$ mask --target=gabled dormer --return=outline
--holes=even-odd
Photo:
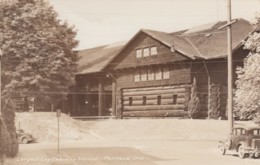
[[[185,55],[180,51],[175,49],[172,40],[171,35],[168,33],[142,29],[127,43],[113,60],[108,68],[109,69],[118,70],[116,69],[132,68],[144,66],[149,66],[153,65],[164,64],[174,62],[188,60],[194,58]]]

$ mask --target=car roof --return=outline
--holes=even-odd
[[[255,125],[251,125],[237,124],[239,125],[235,125],[234,128],[242,128],[247,130],[260,129],[260,126]]]

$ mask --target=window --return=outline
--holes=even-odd
[[[245,129],[242,129],[242,135],[245,135],[246,132]]]
[[[149,69],[148,72],[148,79],[149,81],[154,80],[154,72],[153,71]]]
[[[177,104],[177,95],[173,95],[173,103],[174,105]]]
[[[254,130],[253,133],[255,136],[260,135],[260,130]]]
[[[161,105],[161,96],[157,96],[157,105]]]
[[[134,76],[134,82],[140,82],[140,74],[138,73],[137,72]]]
[[[132,105],[133,100],[132,97],[129,97],[129,106],[133,106]]]
[[[161,80],[162,78],[162,73],[161,69],[157,69],[155,75],[155,79],[157,80]]]
[[[157,49],[157,47],[151,47],[151,55],[157,55],[158,54]]]
[[[146,105],[146,96],[143,96],[143,105]]]
[[[237,129],[237,135],[241,135],[241,129]]]
[[[150,49],[148,48],[144,48],[143,51],[143,55],[144,57],[148,57],[150,54]]]
[[[169,79],[170,77],[170,73],[168,68],[164,68],[163,71],[163,79]]]
[[[136,58],[141,58],[142,56],[142,49],[137,49],[136,52]]]
[[[160,80],[165,79],[169,79],[169,72],[168,68],[164,68],[162,69],[156,69],[155,71],[152,69],[145,69],[141,70],[141,72],[136,73],[132,76],[134,76],[134,82],[147,81]]]
[[[147,72],[143,70],[141,73],[141,81],[147,81]]]

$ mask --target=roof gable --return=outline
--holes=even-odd
[[[226,40],[227,36],[226,29],[219,30],[217,28],[227,23],[224,21],[220,21],[212,23],[203,25],[186,30],[170,33],[162,32],[153,30],[143,29],[139,30],[127,43],[113,45],[109,45],[101,46],[96,48],[84,50],[79,53],[80,58],[79,63],[79,74],[93,73],[102,71],[106,68],[124,51],[141,35],[144,34],[150,37],[163,45],[168,48],[168,50],[172,52],[176,52],[184,57],[191,59],[206,59],[222,58],[227,56],[227,42]],[[232,45],[233,51],[242,46],[242,41],[246,39],[253,30],[253,26],[247,21],[243,19],[239,19],[236,23],[232,25]]]

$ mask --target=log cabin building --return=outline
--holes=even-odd
[[[188,105],[190,98],[191,89],[194,79],[196,79],[199,99],[201,104],[200,117],[207,117],[211,113],[216,113],[210,115],[216,117],[224,117],[226,112],[227,94],[227,37],[225,29],[219,30],[217,28],[227,23],[224,21],[220,21],[173,33],[167,33],[158,31],[142,29],[126,43],[117,45],[110,45],[84,50],[80,52],[79,71],[76,77],[76,83],[72,98],[72,109],[71,114],[76,116],[81,115],[93,116],[114,115],[119,118],[126,117],[186,117],[188,113]],[[243,42],[253,29],[249,22],[239,18],[236,23],[232,25],[232,35],[233,61],[234,73],[236,66],[243,66],[243,59],[248,55],[248,51],[243,49]],[[232,77],[235,81],[236,76]]]

